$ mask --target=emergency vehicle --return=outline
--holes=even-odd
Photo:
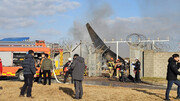
[[[28,37],[24,37],[26,38],[9,38],[1,40],[0,41],[0,59],[1,59],[0,63],[2,63],[2,66],[0,66],[0,76],[17,76],[19,80],[24,80],[23,71],[23,69],[21,65],[21,62],[24,60],[25,56],[29,50],[33,50],[35,53],[35,59],[37,65],[38,62],[39,61],[40,61],[42,52],[43,53],[50,54],[51,57],[50,57],[53,61],[54,65],[56,69],[55,72],[57,75],[60,74],[61,69],[60,71],[59,67],[63,65],[63,50],[58,47],[54,48],[54,46],[55,45],[51,44],[48,46],[46,46],[45,41],[41,40],[31,41],[30,42]],[[39,70],[40,68],[36,65],[38,70],[37,69],[36,76],[39,76]],[[56,57],[59,56],[59,58]]]

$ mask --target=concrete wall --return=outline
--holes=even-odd
[[[166,78],[167,69],[168,61],[169,57],[170,57],[176,52],[160,52],[148,51],[144,51],[144,77],[157,77]],[[175,53],[180,54],[180,52],[177,52]]]
[[[135,63],[135,59],[138,58],[140,60],[141,64],[140,69],[141,67],[141,71],[143,71],[143,67],[142,69],[143,65],[143,60],[142,62],[143,56],[143,50],[138,48],[130,47],[130,61],[131,63]],[[135,75],[133,71],[134,70],[134,66],[132,65],[130,65],[130,72],[131,76],[135,77]],[[140,77],[144,76],[143,75],[143,72],[140,72]]]
[[[144,77],[153,77],[154,75],[154,52],[152,51],[145,51],[144,54]]]

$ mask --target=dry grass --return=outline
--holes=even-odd
[[[167,84],[167,80],[165,78],[161,78],[151,77],[145,77],[141,78],[143,80],[141,81],[146,81],[151,83],[154,84],[164,84],[162,85]]]
[[[3,90],[0,90],[0,101],[71,101],[75,100],[71,97],[74,96],[74,91],[73,93],[74,88],[72,84],[52,84],[51,86],[45,85],[47,86],[39,85],[36,83],[34,83],[33,88],[32,95],[34,98],[34,99],[23,97],[25,98],[20,98],[18,97],[20,92],[20,87],[22,87],[23,83],[24,82],[10,81],[1,81],[0,84],[3,88]],[[82,101],[161,101],[164,99],[164,95],[165,91],[163,90],[137,89],[118,87],[113,87],[101,86],[97,86],[83,85],[84,87],[84,95]],[[171,99],[175,99],[173,98],[176,97],[176,91],[171,91]]]

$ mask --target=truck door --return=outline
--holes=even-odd
[[[12,56],[12,52],[0,52],[0,57],[3,62],[3,64],[1,65],[8,67],[8,66],[12,66],[13,61]]]

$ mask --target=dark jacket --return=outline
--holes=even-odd
[[[36,74],[35,61],[33,56],[29,54],[28,53],[25,57],[25,58],[22,63],[21,66],[22,64],[23,69],[23,73],[26,74],[34,74],[32,75]]]
[[[134,64],[133,65],[135,66],[134,70],[140,70],[140,65],[141,65],[140,61],[138,61]]]
[[[52,70],[53,69],[53,65],[51,59],[46,58],[44,59],[43,59],[41,67],[41,70]]]
[[[77,58],[73,60],[73,62],[71,66],[72,70],[72,75],[74,80],[83,80],[84,78],[85,65],[84,58],[80,57],[77,57]]]
[[[124,70],[123,71],[125,70],[125,66],[123,64],[120,66],[120,70]]]
[[[178,65],[177,65],[175,60],[173,58],[169,58],[168,63],[169,61],[167,68],[168,66],[167,71],[167,75],[166,79],[169,80],[177,80],[177,75],[180,75],[180,72],[178,70]]]
[[[180,67],[180,63],[177,64],[178,70]]]

